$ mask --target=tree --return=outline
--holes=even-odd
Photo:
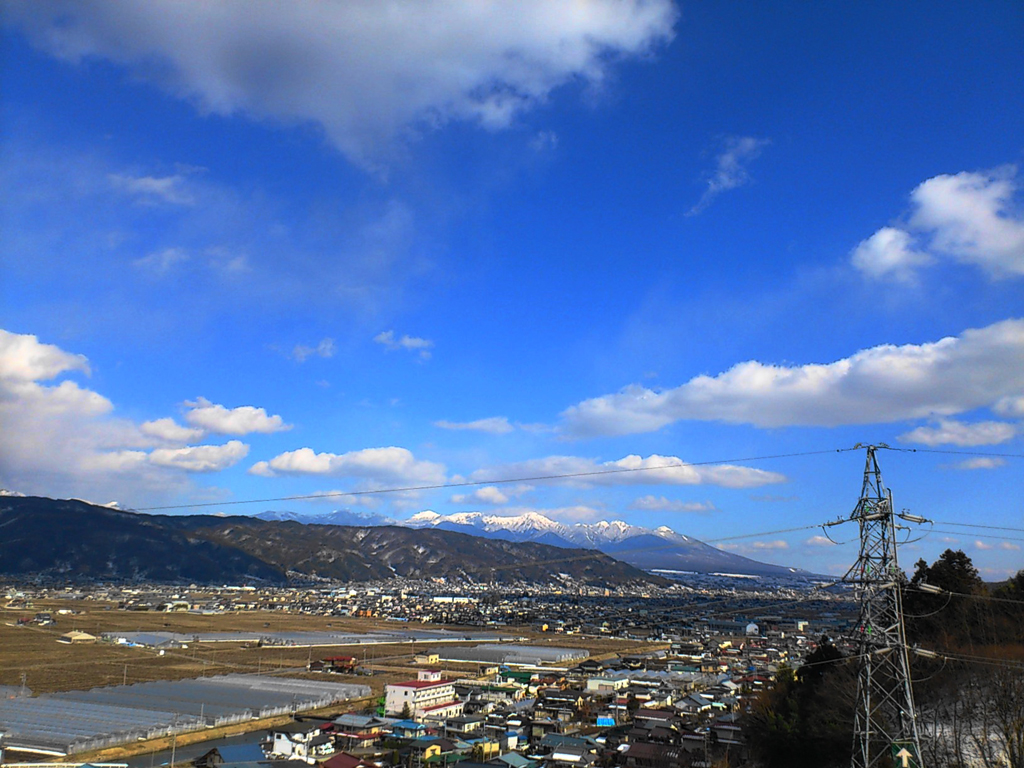
[[[767,768],[795,768],[849,765],[853,731],[853,710],[856,688],[855,671],[828,638],[822,638],[817,649],[806,658],[805,663],[796,672],[785,666],[779,669],[773,686],[760,694],[744,722],[745,735],[753,753]]]
[[[926,647],[940,646],[951,649],[972,646],[977,642],[992,642],[992,624],[984,606],[974,597],[986,594],[985,586],[971,560],[962,550],[947,549],[930,567],[924,559],[919,560],[903,599],[908,640]],[[923,583],[944,590],[946,594],[926,593],[914,588]]]
[[[1024,602],[1024,570],[1020,570],[1003,585],[994,591],[994,596],[1004,599],[1012,600],[1020,602]]]
[[[413,715],[413,713],[409,702],[405,702],[400,715],[402,719],[410,719]]]
[[[976,568],[968,555],[961,550],[946,549],[930,567],[923,559],[917,561],[915,574],[911,579],[911,584],[915,585],[924,582],[948,591],[961,594],[982,594],[986,590]]]

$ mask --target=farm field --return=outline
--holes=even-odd
[[[96,635],[114,631],[162,631],[182,633],[244,631],[313,631],[366,632],[409,627],[378,619],[321,617],[272,611],[256,611],[209,615],[124,611],[111,604],[94,601],[43,600],[24,610],[0,610],[0,685],[18,686],[23,682],[34,694],[127,683],[177,679],[236,672],[252,672],[365,683],[377,694],[388,683],[411,676],[413,654],[429,647],[431,643],[347,646],[289,647],[254,647],[241,643],[199,643],[161,653],[153,649],[124,647],[101,642],[71,645],[56,642],[63,633],[75,629]],[[632,641],[528,632],[508,627],[507,634],[525,636],[528,643],[585,648],[597,656],[638,650],[640,646]],[[305,672],[307,661],[334,655],[352,655],[376,672],[371,676],[320,675]],[[50,611],[58,621],[55,627],[17,626],[18,618],[30,618],[40,611]],[[474,664],[445,664],[450,671],[468,672],[479,668]],[[81,612],[73,615],[57,615],[62,608]],[[417,624],[416,628],[440,628]]]

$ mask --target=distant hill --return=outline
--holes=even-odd
[[[677,533],[667,526],[651,529],[617,520],[592,523],[563,524],[536,512],[512,516],[467,512],[442,515],[432,511],[419,512],[404,522],[342,510],[315,516],[284,512],[265,512],[256,516],[261,519],[284,520],[317,525],[396,525],[422,529],[442,530],[513,542],[530,542],[572,549],[596,549],[621,561],[648,571],[666,571],[737,574],[751,576],[810,576],[809,572],[798,568],[762,562],[722,550],[692,537]]]
[[[407,525],[457,531],[513,541],[535,541],[563,547],[585,547],[597,549],[622,561],[646,570],[654,570],[770,576],[809,575],[802,569],[761,562],[718,549],[697,539],[677,533],[667,526],[651,529],[616,520],[566,525],[534,512],[516,516],[489,515],[478,512],[471,512],[442,515],[428,511],[415,515],[407,521]]]
[[[282,584],[286,579],[283,571],[237,548],[211,541],[188,530],[165,525],[162,517],[137,514],[76,500],[55,500],[37,497],[2,497],[0,501],[0,575],[38,574],[106,580],[110,579],[236,583],[248,579]]]
[[[56,500],[40,497],[2,497],[0,501],[0,574],[124,580],[217,583],[262,582],[280,584],[299,576],[352,581],[395,578],[444,578],[465,581],[512,581],[545,583],[566,577],[592,585],[609,587],[664,581],[594,550],[567,551],[543,544],[484,539],[452,531],[385,526],[304,525],[293,521],[268,521],[245,517],[143,515],[75,500]]]

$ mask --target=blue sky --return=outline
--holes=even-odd
[[[1024,528],[1021,458],[980,454],[1024,454],[1024,8],[1010,1],[972,4],[569,2],[144,3],[5,2],[3,6],[2,302],[0,306],[0,485],[21,492],[145,507],[503,479],[641,465],[728,462],[578,480],[231,506],[235,513],[287,508],[314,513],[341,507],[404,518],[424,509],[514,514],[531,509],[568,523],[612,519],[670,527],[705,540],[816,524],[850,512],[859,493],[863,455],[851,452],[757,461],[737,459],[847,448],[858,442],[972,454],[886,452],[879,457],[898,506],[939,521]],[[1024,533],[940,526],[901,553],[905,563],[962,546],[990,579],[1024,568]],[[758,559],[841,573],[856,554],[807,530],[723,543]]]

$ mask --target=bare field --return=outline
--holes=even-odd
[[[35,694],[154,680],[170,680],[233,672],[277,673],[370,685],[375,694],[382,692],[385,684],[410,677],[413,651],[424,651],[431,643],[362,646],[286,647],[254,648],[235,643],[202,643],[164,653],[142,648],[128,648],[103,643],[68,645],[56,641],[62,633],[75,629],[94,634],[113,631],[168,631],[182,633],[228,631],[303,631],[326,630],[360,632],[401,628],[440,628],[427,625],[408,625],[377,619],[320,617],[269,611],[205,615],[182,613],[128,612],[97,601],[39,601],[29,610],[0,610],[0,684],[19,685],[23,673],[26,684]],[[630,641],[528,632],[509,627],[507,633],[526,635],[529,643],[585,648],[597,656],[640,650],[640,644]],[[316,675],[304,672],[308,661],[333,655],[353,655],[377,671],[373,676]],[[18,618],[31,618],[38,611],[50,611],[59,623],[54,627],[15,626]],[[450,670],[469,671],[475,666],[455,663]],[[75,615],[57,615],[61,608],[82,611]]]

